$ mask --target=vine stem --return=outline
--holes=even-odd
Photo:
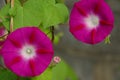
[[[52,37],[51,41],[54,42],[54,37],[55,39],[54,34],[54,26],[51,26],[51,31]]]
[[[6,3],[9,3],[10,1],[11,0],[6,0]]]
[[[8,34],[4,34],[6,35],[0,36],[0,38],[4,38],[4,37],[8,36]]]
[[[13,30],[13,16],[11,16],[10,23],[10,32],[14,31]],[[15,7],[14,6],[14,0],[11,0],[11,8]]]
[[[0,66],[1,68],[6,69],[4,66],[0,64]]]

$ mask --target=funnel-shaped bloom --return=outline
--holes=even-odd
[[[90,44],[95,44],[100,42],[106,38],[111,32],[113,28],[114,20],[113,14],[110,8],[104,0],[80,0],[80,1],[75,3],[73,8],[71,12],[69,24],[70,24],[70,31],[74,36],[74,37],[83,42]]]
[[[47,68],[50,63],[53,56],[53,51],[52,44],[49,38],[42,32],[36,27],[23,27],[25,28],[21,28],[16,30],[9,35],[6,40],[4,44],[3,45],[2,50],[2,54],[6,67],[12,71],[13,72],[20,76],[27,76],[27,77],[39,75]]]

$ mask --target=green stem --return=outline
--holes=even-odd
[[[52,37],[51,41],[54,42],[54,37],[55,39],[54,34],[54,29],[55,31],[54,26],[51,26],[51,31]]]
[[[23,4],[28,0],[19,0],[22,6],[23,6]]]
[[[2,65],[0,63],[0,67],[3,69],[7,69]]]
[[[10,32],[14,31],[13,30],[13,16],[11,16],[10,23]],[[14,6],[14,0],[11,0],[11,8],[15,7]]]

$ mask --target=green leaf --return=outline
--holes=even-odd
[[[46,6],[44,11],[46,11],[44,13],[43,26],[44,27],[46,28],[47,27],[53,26],[58,24],[67,22],[69,13],[68,14],[68,10],[64,4],[57,3],[59,4],[52,5],[48,5]],[[49,14],[48,15],[48,13],[49,13]]]
[[[68,66],[68,79],[71,80],[78,80],[78,77],[77,76],[70,66]]]
[[[62,61],[57,65],[55,65],[57,66],[53,68],[53,79],[51,80],[68,80],[66,79],[73,80],[78,80],[76,75],[72,69],[71,70],[71,66],[70,68],[64,61]]]
[[[60,62],[57,66],[56,64],[56,67],[53,68],[53,80],[65,80],[67,75],[67,67],[65,63],[64,62]]]
[[[44,71],[46,72],[44,72],[39,76],[31,78],[31,80],[52,80],[52,69],[50,68],[48,68]]]
[[[14,8],[10,8],[9,11],[9,15],[11,16],[15,16],[16,14],[16,7],[12,7]]]
[[[56,0],[56,3],[64,3],[66,1],[64,0]]]
[[[20,77],[20,80],[31,80],[28,78],[24,77]]]
[[[9,26],[10,22],[9,24],[10,19],[9,12],[10,6],[9,2],[7,5],[3,7],[0,11],[0,17],[2,20],[3,25],[5,26],[7,30],[9,30]]]
[[[14,27],[17,27],[14,29],[24,26],[39,26],[39,25],[42,21],[43,11],[43,7],[40,5],[43,4],[39,2],[42,0],[34,0],[36,1],[32,0],[27,0],[29,1],[25,2],[23,6],[19,5],[18,5],[17,9],[18,7],[17,12],[17,14],[14,18],[14,22],[15,20],[14,24],[15,22]]]
[[[66,22],[68,19],[68,10],[64,4],[55,4],[55,0],[30,0],[26,1],[22,6],[21,3],[18,1],[20,0],[15,0],[15,4],[14,7],[16,8],[12,9],[10,8],[10,4],[8,4],[4,7],[2,8],[0,12],[2,16],[5,19],[3,23],[5,27],[9,30],[10,18],[10,16],[14,16],[14,29],[15,29],[25,26],[35,26],[44,25],[42,26],[46,28],[47,27],[48,27],[58,24]]]
[[[41,2],[45,3],[46,5],[49,4],[53,4],[54,5],[56,3],[55,0],[43,0],[45,1],[41,0]]]
[[[16,80],[17,78],[17,76],[10,71],[5,69],[0,69],[0,80]]]
[[[17,13],[16,14],[14,17],[14,29],[25,26],[38,26],[40,23],[41,21],[42,23],[41,19],[43,15],[41,14],[43,14],[42,11],[43,13],[42,9],[43,10],[41,6],[38,5],[40,5],[43,3],[40,4],[40,2],[39,4],[40,0],[35,0],[37,1],[32,0],[28,0],[22,7],[20,3],[18,0],[15,0],[15,3],[16,11],[13,11]],[[9,12],[6,12],[10,10],[9,4],[5,6],[1,11],[3,15],[4,16],[8,15]],[[7,20],[7,23],[4,23],[7,28],[8,30],[9,28],[9,24],[10,20]]]

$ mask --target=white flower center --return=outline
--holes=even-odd
[[[32,54],[32,50],[29,48],[27,49],[26,50],[27,55],[28,54]]]
[[[92,29],[98,27],[99,23],[99,17],[96,15],[93,14],[89,15],[89,16],[85,18],[85,23],[87,27],[87,28]]]
[[[35,57],[36,56],[35,52],[35,48],[33,46],[29,45],[25,45],[21,50],[21,55],[24,59],[28,59],[27,60]]]

